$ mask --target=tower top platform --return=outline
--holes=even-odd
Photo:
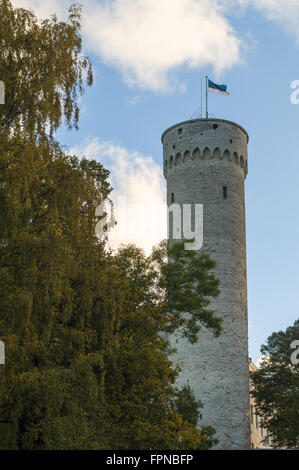
[[[232,121],[222,119],[214,118],[200,118],[198,119],[193,119],[180,122],[171,126],[164,131],[161,137],[162,143],[163,143],[164,136],[171,130],[176,128],[177,127],[181,127],[185,125],[191,123],[189,124],[195,123],[197,122],[202,124],[211,122],[212,123],[223,123],[232,125],[239,128],[247,137],[247,144],[249,141],[249,136],[246,130],[240,125]]]

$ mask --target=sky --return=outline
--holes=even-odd
[[[166,236],[166,218],[160,210],[165,201],[165,182],[162,172],[162,152],[161,135],[164,130],[174,124],[198,115],[201,104],[201,80],[206,74],[216,83],[225,83],[231,93],[229,97],[210,95],[209,110],[213,117],[230,120],[241,124],[249,134],[249,171],[246,181],[246,191],[249,339],[249,356],[256,362],[260,356],[260,347],[272,332],[284,329],[295,322],[299,315],[298,279],[299,255],[299,219],[298,215],[299,189],[299,93],[295,93],[299,86],[299,9],[299,0],[96,0],[80,0],[83,7],[82,33],[84,44],[84,54],[88,55],[94,66],[95,82],[80,100],[81,114],[79,131],[60,130],[56,137],[74,153],[95,158],[111,171],[110,178],[114,189],[112,198],[116,204],[122,201],[130,208],[127,224],[117,224],[123,228],[114,234],[113,244],[133,242],[147,251]],[[54,13],[65,20],[67,8],[72,2],[68,0],[13,0],[13,5],[32,9],[39,17],[46,17]],[[140,211],[141,205],[147,209],[142,219]]]

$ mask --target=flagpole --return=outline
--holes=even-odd
[[[206,76],[206,117],[208,120],[208,76]]]
[[[203,80],[201,76],[201,102],[200,113],[200,117],[203,118]]]

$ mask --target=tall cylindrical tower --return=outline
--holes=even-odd
[[[233,122],[217,119],[197,119],[175,124],[162,134],[164,174],[167,180],[167,204],[203,204],[203,251],[207,252],[216,262],[215,274],[220,280],[220,296],[210,304],[217,316],[223,317],[223,331],[219,338],[214,338],[211,332],[205,328],[201,329],[199,342],[192,345],[179,336],[170,338],[177,350],[173,359],[181,364],[182,368],[178,384],[189,383],[196,396],[203,404],[202,417],[198,425],[211,425],[217,430],[216,437],[220,442],[215,448],[224,449],[248,448],[250,435],[249,414],[249,382],[246,255],[244,183],[247,173],[247,153],[248,135],[242,127]]]

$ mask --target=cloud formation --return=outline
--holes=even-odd
[[[241,6],[247,7],[250,6],[263,13],[267,19],[275,22],[281,26],[287,32],[292,34],[295,38],[297,43],[299,43],[299,1],[297,0],[238,0]]]
[[[218,4],[213,0],[114,0],[101,2],[92,1],[92,14],[85,16],[85,32],[87,36],[89,46],[107,63],[120,69],[126,82],[131,86],[158,91],[167,91],[171,88],[170,73],[177,68],[181,66],[195,67],[212,65],[217,72],[232,66],[240,60],[240,41],[235,34],[233,29],[221,13]]]
[[[127,85],[150,90],[167,92],[180,85],[176,83],[172,73],[181,66],[193,68],[212,65],[217,73],[234,65],[240,61],[241,43],[216,0],[81,0],[83,7],[83,32],[87,47],[100,57],[105,63],[119,69]],[[64,16],[67,6],[73,2],[66,0],[53,0],[49,3],[42,0],[13,0],[14,5],[29,8],[44,18],[55,11],[59,17]]]
[[[240,12],[239,5],[245,13],[247,8],[251,7],[262,13],[267,19],[275,22],[294,36],[299,44],[299,15],[298,0],[224,0],[81,0],[83,7],[82,31],[87,49],[93,52],[104,62],[120,71],[124,80],[129,86],[160,92],[168,92],[176,89],[180,90],[182,85],[176,81],[175,73],[180,67],[191,68],[212,66],[217,74],[241,62],[241,52],[243,44],[227,18],[227,12]],[[41,0],[12,0],[14,6],[30,8],[40,17],[47,17],[55,12],[59,18],[65,19],[68,6],[73,3],[73,0],[52,0],[48,2]]]
[[[75,2],[68,0],[52,0],[48,1],[42,0],[10,0],[14,7],[19,8],[31,9],[38,17],[44,18],[49,17],[55,13],[60,19],[65,19],[67,16],[67,12],[68,6]]]
[[[275,22],[294,36],[299,44],[299,15],[298,0],[225,0],[81,0],[83,7],[83,16],[82,31],[87,49],[94,52],[105,63],[118,69],[128,86],[160,92],[167,92],[180,88],[181,84],[176,82],[175,71],[182,67],[191,68],[212,66],[217,74],[241,62],[242,41],[229,22],[226,13],[239,11],[240,5],[246,13],[246,8],[251,7],[264,14],[267,19]],[[74,0],[52,0],[48,2],[41,0],[12,0],[14,5],[32,9],[38,16],[45,17],[55,12],[59,18],[65,18],[67,8]]]
[[[116,228],[111,230],[109,238],[111,247],[116,248],[121,244],[134,243],[150,254],[151,247],[167,237],[167,223],[166,190],[161,168],[150,156],[145,156],[136,151],[129,151],[124,147],[108,142],[101,142],[99,138],[91,138],[81,146],[71,149],[71,153],[82,155],[99,161],[111,171],[110,178],[111,184],[114,189],[111,195],[115,209],[115,217],[118,222]]]

